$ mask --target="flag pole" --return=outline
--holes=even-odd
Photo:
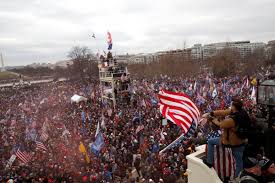
[[[172,147],[172,146],[181,140],[185,135],[184,133],[181,135],[175,140],[162,150],[158,153],[161,154]]]

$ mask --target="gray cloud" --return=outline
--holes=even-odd
[[[0,1],[0,50],[3,54],[7,65],[22,65],[29,64],[33,62],[54,62],[59,60],[66,59],[67,54],[71,47],[77,45],[82,45],[87,46],[95,53],[106,49],[106,34],[107,30],[111,31],[113,38],[114,46],[114,50],[117,54],[125,53],[151,52],[168,49],[182,48],[185,41],[189,47],[195,43],[208,43],[212,42],[236,40],[267,41],[275,38],[275,26],[272,24],[275,18],[274,9],[275,5],[275,1],[271,0],[233,0],[229,1],[223,0],[197,0],[193,1],[181,0],[166,1],[164,0],[155,1],[141,0],[118,0],[114,1],[102,0],[98,1],[92,0],[82,0],[78,1],[68,0],[49,0],[45,1],[41,0],[30,0],[26,1],[18,0],[6,1]],[[96,40],[90,37],[92,33],[96,34]]]

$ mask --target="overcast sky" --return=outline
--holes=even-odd
[[[195,43],[207,43],[223,41],[248,40],[260,42],[261,41],[266,42],[275,38],[275,0],[269,0],[158,0],[0,0],[0,52],[2,52],[6,65],[24,65],[36,62],[54,62],[66,59],[67,54],[71,47],[76,45],[87,46],[95,53],[103,50],[107,48],[106,41],[106,33],[108,29],[111,33],[113,38],[113,50],[116,54],[149,52],[153,52],[161,50],[183,48],[186,42],[187,47],[191,46]],[[97,36],[95,41],[91,36],[93,32]]]

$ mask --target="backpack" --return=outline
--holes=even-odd
[[[241,111],[236,112],[231,116],[232,118],[235,122],[236,130],[236,134],[240,139],[244,139],[248,138],[251,127],[251,121],[249,116],[245,110],[241,110]]]

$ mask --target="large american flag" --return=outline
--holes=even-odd
[[[193,122],[197,125],[197,124],[199,120],[200,113],[197,107],[190,99],[186,94],[182,93],[178,93],[169,91],[161,90],[159,93],[159,103],[160,111],[164,117],[176,124],[183,130],[184,134],[186,134],[190,128]]]
[[[20,148],[19,148],[16,153],[16,155],[20,161],[24,163],[25,164],[27,164],[31,159],[31,154],[25,151],[21,151]]]

